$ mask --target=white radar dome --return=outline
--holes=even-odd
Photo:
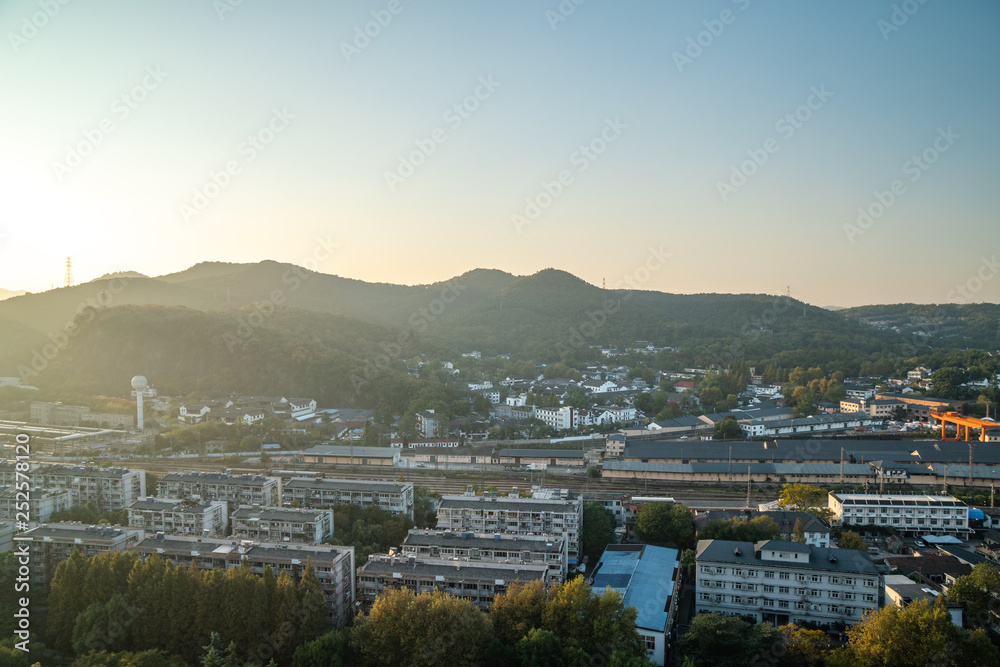
[[[143,376],[139,375],[132,378],[131,382],[131,386],[136,390],[140,390],[145,389],[148,385],[146,378]]]

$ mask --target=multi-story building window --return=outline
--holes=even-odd
[[[735,592],[733,596],[696,596],[696,611],[734,614],[780,625],[791,623],[809,623],[832,628],[841,623],[856,622],[862,614],[850,612],[840,602],[852,594],[855,582],[874,589],[881,578],[866,552],[825,548],[792,542],[766,541],[755,543],[709,540],[699,542],[697,556],[699,577],[696,582],[699,592],[715,591],[720,584]],[[761,574],[765,580],[796,581],[796,586],[758,585],[749,581],[747,574],[751,571]],[[874,610],[876,603],[874,590],[863,599],[866,608]],[[730,574],[713,574],[727,568]]]

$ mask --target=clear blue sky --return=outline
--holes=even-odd
[[[427,283],[483,266],[523,275],[554,266],[610,288],[645,264],[652,248],[672,256],[641,285],[668,292],[785,292],[821,306],[903,301],[938,303],[980,273],[974,300],[1000,301],[1000,277],[981,260],[998,254],[1000,51],[1000,5],[994,2],[733,2],[663,3],[587,0],[563,18],[559,2],[357,2],[205,0],[70,2],[47,18],[36,0],[0,4],[0,288],[40,290],[61,282],[65,256],[72,255],[77,282],[122,268],[160,275],[206,260],[250,262],[267,258],[312,266],[327,273],[379,282]],[[356,39],[374,13],[392,19],[367,43]],[[424,145],[411,174],[399,161]],[[879,211],[883,213],[858,225],[858,207]],[[934,164],[911,163],[925,151]],[[579,152],[590,143],[602,154]]]

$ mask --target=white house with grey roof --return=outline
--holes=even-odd
[[[828,494],[828,504],[836,523],[851,525],[868,525],[893,528],[903,535],[914,536],[930,535],[935,536],[953,535],[963,538],[972,533],[968,520],[968,507],[965,503],[950,495],[856,494],[834,493]]]
[[[251,505],[275,506],[281,504],[281,478],[249,474],[237,475],[218,473],[192,472],[171,472],[160,479],[157,486],[157,491],[160,496],[180,498],[196,497],[207,500],[223,500],[229,502],[230,506]]]
[[[360,480],[294,477],[284,484],[284,505],[302,508],[331,508],[339,505],[352,504],[362,507],[375,506],[391,512],[405,514],[413,519],[414,496],[412,483],[371,480]]]
[[[423,558],[509,563],[540,564],[548,566],[555,578],[561,582],[568,574],[566,540],[557,535],[515,535],[500,533],[450,532],[452,531],[410,529],[401,548],[403,555],[413,555]]]
[[[138,500],[128,507],[129,526],[151,533],[162,532],[168,534],[186,534],[216,537],[225,536],[228,525],[228,507],[226,501],[201,501],[190,499],[180,499],[145,497]]]
[[[579,498],[552,500],[530,498],[467,496],[444,496],[438,505],[437,516],[439,529],[458,532],[467,531],[483,533],[508,533],[522,535],[557,535],[566,539],[568,564],[574,566],[580,556],[580,532],[582,524],[582,502]]]
[[[528,583],[539,579],[546,588],[556,579],[547,565],[541,564],[507,563],[465,559],[454,560],[429,558],[412,555],[391,555],[373,554],[358,572],[358,598],[364,610],[368,610],[383,590],[395,588],[406,588],[415,592],[441,590],[474,603],[486,611],[496,596],[505,593],[510,585],[516,583]]]
[[[311,509],[297,509],[274,507],[243,506],[235,510],[231,516],[233,536],[256,541],[278,543],[288,542],[305,543],[322,543],[333,535],[334,529],[333,510]]]
[[[867,554],[857,550],[823,548],[787,541],[770,540],[756,543],[722,540],[699,540],[696,554],[696,613],[715,612],[740,616],[755,622],[765,622],[777,625],[811,623],[831,628],[839,624],[852,624],[860,621],[866,610],[877,610],[882,582],[880,574]]]

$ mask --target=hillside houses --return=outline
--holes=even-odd
[[[287,420],[303,421],[316,417],[316,400],[309,398],[265,397],[234,395],[229,397],[206,401],[189,403],[179,407],[178,421],[189,424],[196,424],[205,421],[219,421],[229,424],[239,423],[252,424],[268,418]]]

